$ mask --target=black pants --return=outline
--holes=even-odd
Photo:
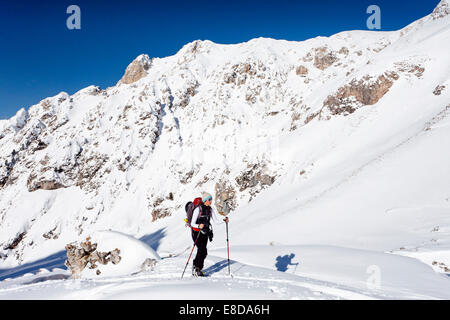
[[[196,247],[197,247],[197,253],[195,258],[193,262],[193,265],[201,270],[203,269],[204,265],[204,260],[206,259],[207,255],[207,250],[208,236],[205,234],[192,230],[192,238],[194,242],[197,240]],[[198,237],[198,241],[197,239],[197,235]]]

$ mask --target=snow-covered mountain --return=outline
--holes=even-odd
[[[366,267],[391,259],[391,253],[418,258],[439,273],[450,273],[450,57],[450,6],[448,0],[442,0],[433,13],[396,32],[350,31],[300,42],[259,38],[237,45],[222,45],[207,41],[195,41],[186,45],[174,56],[156,59],[142,54],[130,64],[116,86],[105,89],[91,86],[70,96],[64,92],[18,112],[12,119],[0,121],[0,269],[12,268],[61,252],[67,243],[84,238],[98,230],[113,230],[147,240],[161,255],[179,252],[191,245],[190,233],[184,227],[184,205],[204,190],[214,194],[216,210],[230,215],[231,243],[242,255],[240,262],[274,268],[276,255],[263,263],[261,254],[253,256],[249,253],[267,245],[270,252],[288,250],[313,258],[310,245],[330,257],[330,264],[336,264],[333,247],[351,256],[352,250],[366,250],[376,257]],[[443,297],[450,280],[442,275],[437,282],[442,288],[431,293],[419,284],[411,291],[424,291],[432,297]],[[307,274],[315,279],[339,282],[344,278],[311,272]],[[224,228],[218,227],[215,244],[219,252]],[[296,273],[305,272],[300,265]]]

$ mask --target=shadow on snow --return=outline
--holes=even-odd
[[[223,269],[228,267],[228,260],[223,260],[209,267],[202,271],[206,274],[209,275],[216,273],[222,270]],[[230,266],[236,262],[232,260],[231,260],[230,261]]]
[[[300,264],[298,263],[293,263],[292,260],[295,256],[294,252],[289,255],[279,256],[276,259],[275,267],[276,267],[278,271],[285,272],[288,270],[288,266],[291,265],[295,265],[296,267]]]
[[[139,240],[145,243],[153,249],[153,250],[157,251],[160,245],[161,240],[166,236],[166,228],[162,228],[157,231],[151,234],[143,236]]]
[[[57,268],[67,270],[67,267],[63,264],[67,258],[65,249],[42,259],[15,267],[7,269],[0,269],[0,281],[9,278],[15,278],[20,277],[28,273],[37,273],[41,269],[45,269],[50,270]],[[148,245],[156,251],[160,244],[161,239],[166,235],[165,228],[163,228],[151,234],[145,236],[139,239]],[[34,280],[34,281],[39,282],[50,280],[56,280],[66,278],[66,276],[60,275],[54,275],[50,276],[44,276]]]
[[[39,271],[39,269],[47,269],[51,271],[52,269],[57,268],[68,270],[64,263],[67,257],[66,255],[66,251],[64,250],[39,260],[12,268],[8,269],[0,269],[0,282],[7,278],[14,278],[22,276],[28,273],[35,273]]]

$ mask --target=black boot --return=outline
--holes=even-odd
[[[205,275],[201,270],[201,269],[197,267],[193,267],[193,276],[196,277],[205,277]]]

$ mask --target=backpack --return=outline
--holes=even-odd
[[[195,202],[190,202],[186,203],[185,208],[186,213],[186,217],[185,222],[186,222],[186,226],[191,227],[191,223],[193,215],[194,210],[198,207],[200,206],[200,210],[201,210],[202,198],[197,198],[193,201]],[[200,214],[201,216],[201,211]]]

